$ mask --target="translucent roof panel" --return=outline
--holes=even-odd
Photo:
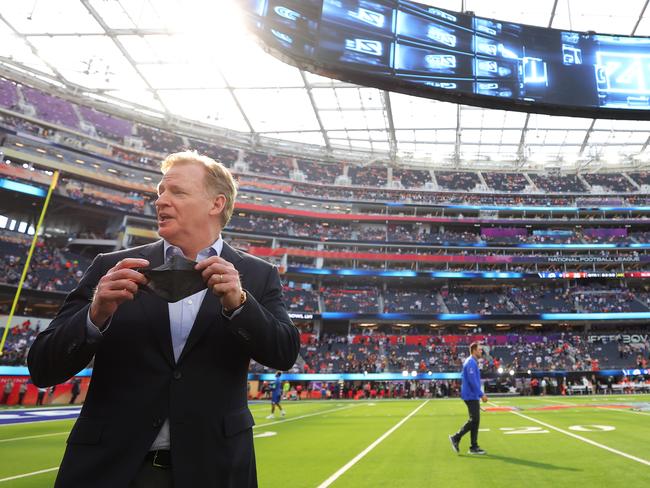
[[[302,89],[239,89],[234,92],[255,131],[262,132],[295,131],[302,130],[317,130],[319,126],[312,106],[306,91]]]
[[[39,71],[50,75],[54,73],[42,58],[35,54],[30,46],[20,35],[16,34],[12,28],[6,23],[0,19],[0,57],[19,64],[19,65]]]
[[[457,106],[454,104],[419,98],[391,92],[390,96],[393,118],[396,127],[403,128],[421,129],[428,128],[448,128],[456,126],[456,118]]]
[[[158,92],[164,104],[171,112],[187,118],[196,120],[216,126],[229,126],[241,131],[246,131],[248,126],[230,91],[226,89],[213,89],[179,90],[171,89],[167,90],[159,90]]]
[[[465,0],[465,10],[472,11],[478,16],[497,19],[522,24],[539,25],[541,21],[546,20],[546,27],[552,11],[554,0],[537,0],[533,2],[523,2],[519,0],[499,0],[487,2],[483,0]]]
[[[73,83],[90,88],[102,89],[118,87],[130,87],[131,89],[144,86],[144,82],[135,69],[123,55],[111,39],[105,36],[88,36],[84,37],[64,36],[50,38],[38,36],[26,38],[35,47],[40,58],[55,68],[64,78]]]
[[[58,0],[54,1],[31,1],[3,2],[1,13],[5,20],[15,29],[22,34],[60,34],[77,32],[87,34],[100,34],[104,32],[100,25],[79,0]]]
[[[559,0],[552,28],[567,29],[578,31],[592,31],[602,33],[630,35],[644,6],[645,0],[625,0],[624,4],[617,5],[610,0]]]
[[[616,121],[542,115],[471,107],[362,87],[300,70],[269,55],[245,29],[235,2],[195,0],[59,0],[55,1],[3,2],[0,18],[0,74],[7,77],[37,78],[98,100],[117,100],[116,104],[159,117],[173,116],[252,135],[295,142],[296,151],[309,152],[314,145],[370,152],[388,157],[394,148],[399,159],[416,164],[439,162],[466,167],[474,162],[503,159],[517,166],[522,155],[531,161],[574,161],[608,154],[609,162],[639,153],[649,139],[650,121]],[[617,5],[608,0],[538,0],[532,3],[513,0],[423,0],[422,3],[454,11],[469,10],[479,16],[545,27],[629,35],[650,35],[650,13],[645,0],[627,0]]]

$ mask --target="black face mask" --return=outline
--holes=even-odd
[[[197,263],[182,256],[174,255],[164,264],[155,268],[146,268],[138,270],[150,280],[144,288],[152,292],[168,302],[173,303],[198,292],[206,288],[206,284],[203,279],[200,271],[195,270],[194,267]]]

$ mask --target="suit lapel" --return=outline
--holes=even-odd
[[[180,363],[183,359],[199,341],[209,327],[224,320],[222,313],[222,306],[218,297],[213,294],[211,290],[207,290],[185,345],[177,363]],[[231,262],[240,272],[239,265],[242,258],[234,249],[224,242],[221,254],[220,256],[227,261]]]
[[[165,359],[173,366],[175,363],[173,354],[173,350],[170,327],[169,310],[167,302],[157,296],[153,293],[146,291],[138,294],[137,300],[139,301],[147,318],[147,322],[158,341]],[[141,249],[141,257],[148,260],[151,268],[162,265],[164,261],[164,248],[163,241],[161,240]]]

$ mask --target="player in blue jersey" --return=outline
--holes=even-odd
[[[285,412],[280,404],[282,397],[282,382],[280,378],[282,374],[279,370],[275,375],[275,381],[272,392],[272,409],[271,414],[266,419],[274,419],[275,417],[274,413],[276,407],[280,410],[282,418],[285,416]]]
[[[479,399],[486,403],[488,400],[482,389],[478,361],[482,356],[483,352],[478,342],[475,342],[470,345],[470,356],[464,361],[462,374],[461,397],[467,406],[469,414],[469,419],[456,434],[448,436],[453,449],[457,454],[459,451],[459,443],[462,438],[467,432],[471,432],[471,442],[469,454],[474,454],[483,455],[487,452],[480,448],[477,441],[480,422],[480,406]]]

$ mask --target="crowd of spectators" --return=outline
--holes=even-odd
[[[39,240],[33,254],[29,270],[25,278],[24,287],[29,289],[45,291],[71,291],[77,284],[83,273],[90,263],[88,259],[65,250],[48,244],[42,240]],[[17,285],[20,280],[30,243],[25,236],[14,232],[0,231],[0,282],[11,285]]]
[[[396,168],[393,171],[393,181],[400,181],[402,188],[414,188],[412,189],[420,188],[431,182],[432,180],[431,172],[427,170],[416,170]]]
[[[318,294],[312,288],[310,284],[297,283],[291,282],[283,286],[283,298],[288,310],[291,312],[303,312],[318,313],[319,311]]]
[[[40,322],[36,324],[32,324],[30,318],[21,323],[13,326],[8,331],[4,348],[0,357],[0,365],[13,366],[21,366],[26,364],[28,350],[41,328]],[[5,326],[3,325],[0,329],[0,337],[4,336]]]
[[[367,166],[363,167],[357,166],[350,166],[348,169],[348,173],[353,185],[369,187],[373,188],[386,186],[388,177],[388,171],[386,167],[380,166]]]
[[[605,287],[599,287],[595,285],[587,286],[567,287],[547,285],[540,285],[533,287],[526,286],[510,288],[508,298],[517,307],[515,313],[549,313],[564,312],[571,313],[592,312],[603,313],[648,311],[648,307],[644,304],[643,300],[639,300],[634,291],[613,285]]]
[[[534,287],[522,286],[511,287],[509,294],[509,298],[519,312],[523,314],[547,313],[576,312],[575,307],[569,297],[569,293],[565,288],[547,285],[539,285]]]
[[[450,313],[478,313],[486,315],[489,314],[502,314],[513,313],[514,308],[506,296],[507,288],[498,288],[485,290],[470,288],[442,288],[441,295]]]
[[[249,171],[256,173],[260,173],[267,174],[278,177],[288,178],[293,168],[293,164],[291,158],[284,157],[272,156],[267,154],[250,152],[245,154],[244,160],[249,164]]]
[[[633,172],[627,174],[640,185],[650,185],[650,172],[646,171],[641,171],[637,172]]]
[[[154,170],[159,170],[160,162],[156,159],[134,151],[127,150],[113,146],[111,149],[111,156],[118,161],[126,163],[132,166],[136,166],[140,168]]]
[[[498,372],[498,368],[508,371],[512,369],[517,372],[530,370],[553,371],[557,370],[570,371],[588,371],[597,370],[604,366],[609,367],[615,366],[615,357],[608,356],[601,344],[588,342],[583,335],[563,334],[561,338],[552,338],[541,336],[541,340],[528,342],[521,341],[517,343],[490,347],[490,353],[491,359],[487,362],[485,371]],[[630,363],[619,363],[620,366],[630,366]]]
[[[471,172],[436,171],[435,174],[437,182],[439,187],[450,190],[455,190],[470,191],[480,184],[480,180],[478,174]]]
[[[383,293],[384,313],[412,313],[416,314],[423,313],[440,313],[442,310],[438,300],[438,295],[437,290],[427,289],[407,289],[389,288]]]
[[[89,183],[63,178],[57,190],[58,193],[79,202],[88,203],[99,206],[108,207],[130,213],[137,214],[156,215],[153,206],[153,200],[150,195],[132,191],[127,192],[123,191],[114,190]]]
[[[629,244],[647,241],[647,234],[642,232],[628,235],[590,234],[579,229],[562,230],[558,231],[518,229],[522,233],[501,235],[472,230],[458,230],[442,229],[420,224],[351,224],[332,221],[328,222],[251,214],[245,216],[234,215],[229,225],[229,230],[268,234],[280,236],[314,238],[321,240],[335,240],[348,241],[428,244],[434,246],[466,246],[470,247],[503,246],[516,246],[520,244],[542,244],[550,246],[561,244],[599,244],[608,243]]]
[[[226,148],[196,139],[188,138],[188,143],[186,147],[189,150],[193,150],[206,155],[220,162],[227,167],[231,168],[238,159],[239,155],[239,151],[235,149]]]
[[[418,373],[459,371],[468,353],[468,342],[474,340],[482,340],[484,353],[481,365],[484,374],[497,376],[513,370],[517,373],[536,371],[592,372],[605,368],[629,368],[648,363],[650,346],[648,342],[630,345],[620,341],[607,343],[589,341],[586,334],[568,333],[542,333],[535,335],[528,333],[480,336],[440,335],[426,334],[410,338],[406,335],[376,334],[370,332],[362,335],[323,334],[319,337],[313,334],[303,341],[300,356],[302,360],[300,367],[295,367],[296,372],[321,373],[371,373],[413,371]]]
[[[433,232],[421,225],[412,225],[388,224],[387,231],[387,239],[378,239],[390,242],[401,242],[426,243],[434,245],[448,245],[475,244],[480,242],[480,238],[478,234],[467,231],[460,231],[456,232],[447,230],[438,232]]]
[[[183,139],[179,135],[163,130],[139,124],[136,126],[138,136],[142,139],[146,148],[156,152],[166,154],[178,151],[183,147],[184,143]]]
[[[22,118],[7,114],[0,114],[0,124],[6,128],[15,130],[18,132],[23,132],[44,138],[49,138],[54,131],[51,130]]]
[[[334,183],[337,177],[343,174],[343,163],[327,163],[302,159],[297,160],[298,167],[306,176],[308,181],[319,183]]]
[[[583,174],[583,177],[590,186],[599,186],[609,191],[619,193],[626,193],[636,190],[635,186],[623,175],[619,173],[595,173],[591,174]]]
[[[584,185],[579,179],[577,175],[570,174],[566,175],[552,175],[530,174],[531,179],[538,188],[548,193],[583,193],[587,191]]]
[[[322,287],[320,290],[323,300],[325,311],[330,312],[379,313],[379,290],[375,287]]]
[[[329,223],[325,223],[309,220],[293,220],[282,217],[269,217],[265,216],[248,214],[247,216],[234,215],[229,223],[228,230],[233,231],[253,232],[265,234],[304,238],[315,237],[321,240],[352,240],[352,230],[349,224]]]
[[[510,193],[522,192],[529,184],[524,175],[520,173],[501,173],[481,172],[489,188],[502,192],[512,192]]]
[[[647,312],[648,308],[641,302],[637,298],[633,292],[625,288],[613,289],[609,287],[604,289],[595,291],[587,287],[578,287],[571,290],[571,296],[576,310],[584,312],[597,312],[608,313],[631,312]]]

